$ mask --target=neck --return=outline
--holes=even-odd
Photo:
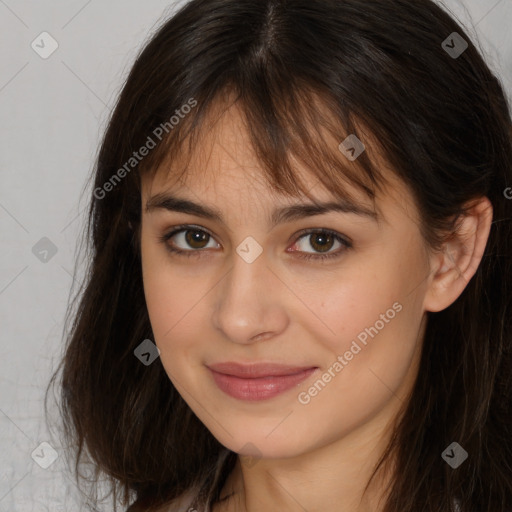
[[[366,486],[390,437],[391,425],[380,424],[376,421],[368,424],[365,429],[361,430],[331,444],[299,456],[285,459],[263,459],[249,461],[244,457],[239,456],[236,465],[228,478],[221,494],[221,500],[212,511],[261,512],[279,509],[301,512],[376,512],[382,511],[387,487],[391,480],[390,462],[382,465],[366,490]],[[382,418],[386,416],[382,410]]]

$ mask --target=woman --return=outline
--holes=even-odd
[[[115,498],[131,512],[157,510],[261,511],[265,510],[507,512],[512,511],[512,358],[511,354],[512,204],[506,193],[512,182],[511,111],[502,87],[460,25],[432,1],[378,0],[191,0],[160,28],[137,58],[114,109],[98,156],[89,216],[90,267],[75,311],[62,367],[62,411],[68,440],[77,447],[77,464],[88,458],[97,473],[110,479]]]

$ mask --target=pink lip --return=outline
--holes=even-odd
[[[230,362],[208,365],[218,387],[227,394],[235,398],[251,401],[268,399],[284,392],[296,386],[316,371],[318,367],[295,367],[270,363],[263,363],[246,365]]]

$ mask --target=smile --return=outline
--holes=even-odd
[[[300,368],[295,368],[272,365],[261,365],[245,366],[231,364],[208,366],[217,387],[228,395],[241,400],[254,401],[269,399],[297,386],[316,371],[318,367]]]

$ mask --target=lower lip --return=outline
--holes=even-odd
[[[297,386],[315,372],[318,368],[311,368],[292,375],[280,376],[273,376],[258,378],[242,378],[220,373],[210,369],[217,386],[225,393],[235,398],[248,401],[257,401],[271,398]]]

